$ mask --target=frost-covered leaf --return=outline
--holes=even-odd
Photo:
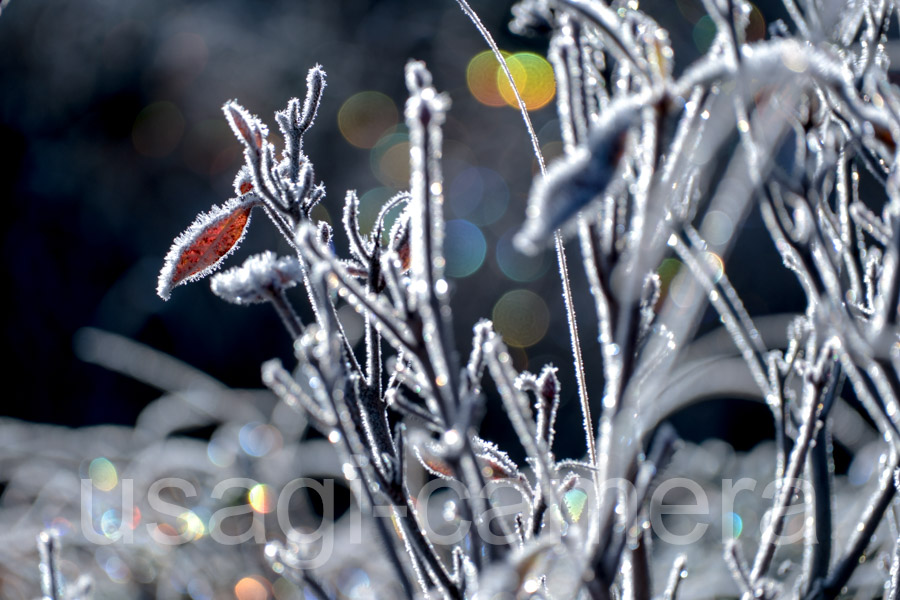
[[[392,228],[390,233],[391,243],[390,247],[397,255],[403,272],[408,271],[411,265],[411,247],[410,224],[410,218],[408,210],[404,210],[397,219]]]
[[[571,155],[557,161],[551,165],[546,176],[536,182],[530,193],[525,223],[514,239],[515,246],[522,251],[532,254],[551,243],[554,231],[561,229],[565,232],[573,228],[579,213],[589,208],[593,201],[613,183],[626,147],[628,132],[638,119],[640,104],[631,98],[619,102],[619,106],[610,106],[604,114],[603,120],[593,129],[586,147],[578,149]]]
[[[489,479],[503,479],[519,477],[519,468],[509,457],[507,453],[502,451],[494,444],[473,435],[472,441],[473,451],[480,461],[483,475]],[[440,441],[431,438],[421,432],[417,432],[411,441],[411,446],[416,457],[422,466],[431,474],[442,479],[454,479],[454,472],[445,457],[447,449]]]
[[[295,286],[303,278],[300,265],[296,258],[288,256],[279,258],[272,252],[268,251],[250,257],[239,267],[235,267],[216,275],[211,282],[211,289],[216,295],[229,302],[243,305],[267,301],[273,293]]]
[[[242,195],[247,194],[253,190],[253,177],[251,172],[245,164],[238,171],[235,177],[233,185],[236,195]]]
[[[478,437],[474,436],[472,440],[473,448],[476,455],[482,462],[482,471],[485,476],[490,479],[494,479],[515,478],[519,476],[518,466],[510,459],[507,453],[499,449],[496,444],[489,442]]]
[[[258,152],[262,151],[265,139],[268,134],[268,129],[258,118],[252,115],[239,104],[235,101],[229,101],[223,107],[223,111],[236,136],[249,148],[255,149]]]
[[[452,469],[443,456],[444,451],[439,442],[422,435],[416,435],[410,440],[410,444],[416,457],[425,470],[431,474],[442,479],[450,480],[454,479]]]
[[[560,399],[560,384],[556,375],[557,369],[551,365],[544,365],[539,377],[527,372],[520,375],[516,382],[516,386],[523,391],[531,391],[535,397],[536,423],[538,438],[545,440],[548,448],[552,447],[556,417]]]
[[[220,207],[215,204],[209,212],[200,214],[187,230],[176,238],[167,256],[158,281],[157,294],[167,301],[172,289],[180,284],[199,279],[214,271],[225,257],[234,251],[243,237],[250,219],[251,210],[259,202],[255,196],[231,199]]]

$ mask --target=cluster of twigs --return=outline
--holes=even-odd
[[[514,7],[514,30],[549,37],[565,155],[546,167],[532,135],[542,171],[534,184],[517,246],[528,253],[555,245],[566,302],[586,446],[583,460],[558,461],[552,453],[560,389],[554,368],[518,374],[501,338],[486,320],[475,325],[468,361],[460,360],[444,268],[440,129],[450,105],[421,62],[408,63],[406,121],[410,134],[411,187],[385,204],[370,235],[359,230],[357,195],[347,193],[342,223],[350,248],[335,251],[331,226],[311,217],[311,209],[326,196],[301,143],[322,98],[326,76],[319,66],[309,71],[306,101],[293,100],[275,117],[286,148],[278,159],[265,125],[235,102],[225,104],[225,114],[245,150],[246,163],[235,180],[236,198],[202,216],[174,243],[160,278],[159,294],[214,271],[237,246],[255,207],[263,210],[295,252],[290,258],[261,254],[212,278],[212,291],[231,303],[271,302],[294,342],[297,365],[289,370],[276,360],[263,365],[263,381],[284,403],[303,413],[339,452],[361,507],[386,507],[394,522],[372,519],[395,582],[407,597],[459,598],[530,597],[557,598],[675,598],[685,570],[683,556],[661,572],[653,560],[648,498],[677,445],[665,418],[701,396],[730,394],[733,381],[708,376],[705,387],[681,394],[675,384],[691,369],[712,373],[720,363],[687,363],[686,354],[707,305],[717,310],[759,398],[766,400],[776,422],[776,494],[760,539],[728,542],[722,550],[742,598],[836,598],[869,552],[873,533],[887,521],[898,538],[892,514],[900,449],[900,342],[897,325],[900,290],[900,180],[894,163],[900,131],[900,93],[888,82],[887,33],[897,9],[889,0],[783,1],[792,23],[777,23],[762,42],[745,40],[750,6],[741,0],[704,0],[718,33],[709,50],[676,78],[667,33],[633,1],[524,0]],[[763,338],[725,274],[712,268],[710,256],[727,257],[745,216],[757,207],[785,266],[797,274],[808,308],[791,322],[783,345]],[[833,505],[832,408],[843,404],[862,412],[885,440],[878,486],[853,531],[838,535]],[[457,542],[439,545],[422,526],[428,509],[413,501],[422,484],[409,481],[410,457],[434,476],[460,482],[455,514],[475,525]],[[595,310],[596,338],[602,349],[602,380],[587,382],[564,249],[571,239],[578,243]],[[489,377],[527,456],[527,469],[477,433]],[[303,542],[271,543],[265,554],[316,598],[335,598],[338,591],[305,565]],[[799,498],[803,505],[803,561],[795,568],[773,568],[789,511]],[[344,334],[337,309],[347,302],[365,316],[365,354],[359,358]],[[661,262],[672,255],[682,262],[678,298],[655,273]],[[303,285],[316,320],[302,323],[284,291]],[[507,481],[520,503],[499,517],[489,489]],[[884,593],[900,599],[900,547],[897,543]],[[577,487],[588,492],[585,512],[574,511],[564,497]],[[496,51],[496,45],[464,0],[458,1]],[[384,236],[389,211],[403,211]],[[724,236],[715,228],[723,220],[734,225]],[[597,389],[601,400],[591,403],[587,391]],[[46,589],[56,589],[50,564]]]

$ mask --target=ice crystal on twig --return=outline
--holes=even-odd
[[[267,301],[273,296],[296,285],[302,278],[302,272],[297,258],[288,256],[279,258],[271,251],[249,257],[241,267],[232,268],[213,277],[211,287],[213,293],[225,300],[237,304],[251,304]]]

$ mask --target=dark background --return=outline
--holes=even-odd
[[[536,372],[548,360],[560,366],[564,389],[561,428],[580,426],[555,258],[550,251],[538,260],[533,281],[512,281],[499,269],[495,252],[499,240],[520,225],[535,165],[524,128],[515,109],[480,105],[466,89],[466,64],[486,45],[452,0],[320,0],[264,2],[159,0],[13,0],[0,17],[0,198],[7,210],[2,219],[2,279],[4,287],[2,415],[76,426],[99,423],[133,423],[138,413],[159,391],[75,358],[71,338],[83,325],[108,329],[170,353],[234,387],[260,387],[259,363],[276,355],[290,363],[289,342],[270,308],[229,306],[211,294],[206,281],[177,288],[168,303],[155,296],[156,277],[173,238],[203,210],[232,196],[231,181],[241,162],[239,145],[226,126],[219,107],[233,97],[274,127],[272,115],[292,96],[303,96],[307,68],[321,62],[329,78],[319,118],[306,139],[306,149],[329,193],[324,206],[334,221],[347,188],[363,192],[383,186],[371,168],[370,151],[350,145],[337,128],[338,110],[351,95],[369,89],[388,95],[401,113],[406,96],[402,68],[409,57],[426,60],[437,86],[454,100],[445,133],[449,145],[445,179],[448,183],[470,166],[486,167],[501,174],[510,195],[506,211],[497,221],[481,228],[488,245],[484,263],[474,275],[453,281],[457,347],[467,354],[472,323],[490,312],[505,291],[524,287],[544,297],[550,316],[549,332],[537,345],[516,353],[516,362]],[[728,266],[732,279],[753,314],[802,310],[797,285],[782,268],[754,215]],[[713,29],[695,1],[658,0],[640,5],[670,30],[679,71],[708,44]],[[746,415],[705,405],[698,418],[682,419],[683,429],[696,438],[713,432],[745,447],[768,433],[766,427],[748,434]],[[504,50],[545,52],[546,40],[517,38],[507,31],[511,1],[482,0],[471,2]],[[574,245],[570,255],[592,395],[599,400],[593,315]],[[251,253],[274,247],[286,251],[270,223],[259,212],[231,267]],[[553,103],[531,115],[544,144],[557,140]],[[581,435],[561,440],[560,454],[580,453]],[[501,437],[506,422],[489,412],[485,423],[489,432]],[[746,411],[767,423],[763,406],[748,403]],[[759,2],[765,23],[781,15]],[[716,318],[709,313],[703,327],[713,327]]]

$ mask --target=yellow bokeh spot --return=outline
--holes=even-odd
[[[118,478],[116,470],[113,464],[106,458],[101,457],[93,460],[90,464],[88,471],[89,476],[94,486],[101,491],[109,491],[115,488],[118,483]]]
[[[379,178],[383,183],[399,187],[408,184],[410,173],[409,160],[410,146],[408,142],[399,142],[388,148],[384,151],[379,162]]]
[[[499,63],[491,50],[481,52],[471,59],[467,67],[466,74],[468,88],[474,97],[483,104],[490,106],[502,106],[506,103],[498,88],[497,73],[502,72]],[[506,57],[510,56],[508,52],[501,52]]]
[[[179,534],[186,534],[185,537],[195,540],[202,538],[206,532],[206,527],[203,521],[195,512],[189,510],[182,513],[178,516]]]
[[[365,91],[353,95],[343,103],[338,114],[338,123],[340,131],[347,141],[360,148],[370,149],[374,146],[385,132],[397,125],[399,117],[397,108],[393,100],[384,94],[374,91]]]
[[[554,159],[561,158],[564,154],[564,147],[562,141],[552,141],[545,143],[542,147],[542,151],[545,161],[548,163]]]
[[[536,54],[528,52],[520,52],[507,57],[507,63],[511,74],[521,97],[529,111],[537,110],[545,106],[554,98],[556,89],[554,76],[552,67],[547,60]],[[519,108],[515,95],[506,75],[500,68],[497,74],[497,86],[500,94],[505,102],[512,107]]]
[[[239,600],[267,600],[269,597],[267,586],[262,583],[258,577],[244,577],[236,583],[234,589],[235,597]]]
[[[766,35],[766,22],[760,10],[755,5],[751,3],[750,6],[751,11],[748,26],[745,33],[747,42],[753,42],[765,39]]]
[[[495,329],[501,334],[506,344],[515,347],[526,347],[534,345],[543,338],[547,331],[549,324],[549,311],[544,301],[537,295],[527,290],[520,289],[508,292],[495,304],[492,314]]]
[[[264,484],[257,484],[251,488],[248,495],[251,506],[256,512],[266,514],[274,510],[276,500],[275,495],[270,487]]]

